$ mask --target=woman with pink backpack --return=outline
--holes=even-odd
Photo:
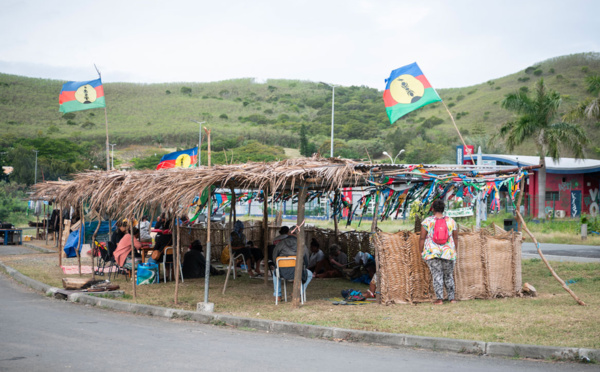
[[[437,300],[432,303],[435,305],[442,305],[444,296],[444,285],[445,285],[449,303],[455,303],[455,284],[453,274],[456,257],[456,251],[458,247],[458,241],[457,224],[452,218],[443,216],[445,207],[444,202],[439,199],[432,202],[432,208],[434,215],[426,218],[422,223],[419,245],[422,252],[422,257],[426,262],[431,272],[433,285]]]

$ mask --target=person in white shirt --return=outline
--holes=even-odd
[[[151,238],[149,230],[150,226],[150,222],[148,220],[147,216],[143,216],[139,225],[140,235],[140,241],[143,242],[151,242],[152,240],[152,236]]]

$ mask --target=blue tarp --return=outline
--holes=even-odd
[[[66,243],[64,247],[64,251],[67,257],[71,258],[73,257],[77,257],[77,253],[81,252],[81,245],[86,242],[82,241],[79,245],[79,236],[81,229],[70,233]],[[85,237],[85,225],[83,229]],[[76,251],[77,248],[77,252]]]

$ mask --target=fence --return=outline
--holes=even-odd
[[[520,292],[522,284],[521,263],[521,233],[506,232],[495,225],[493,229],[484,229],[474,232],[459,232],[459,246],[455,271],[456,298],[460,300],[485,299],[500,297],[514,297]],[[421,255],[419,247],[419,234],[405,231],[394,234],[378,233],[374,242],[379,248],[381,287],[382,302],[386,304],[423,302],[433,300],[435,296],[429,270]]]

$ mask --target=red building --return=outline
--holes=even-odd
[[[545,207],[547,213],[553,212],[556,216],[577,217],[583,214],[598,215],[600,201],[599,197],[600,181],[600,160],[593,159],[579,160],[571,158],[562,158],[557,162],[553,161],[551,157],[546,157],[546,184]],[[485,162],[496,161],[496,165],[505,165],[526,166],[539,164],[539,157],[533,156],[526,156],[487,154],[481,156]],[[538,212],[537,204],[538,184],[538,171],[534,171],[528,178],[525,195],[528,202],[525,205],[530,215],[537,216]]]

